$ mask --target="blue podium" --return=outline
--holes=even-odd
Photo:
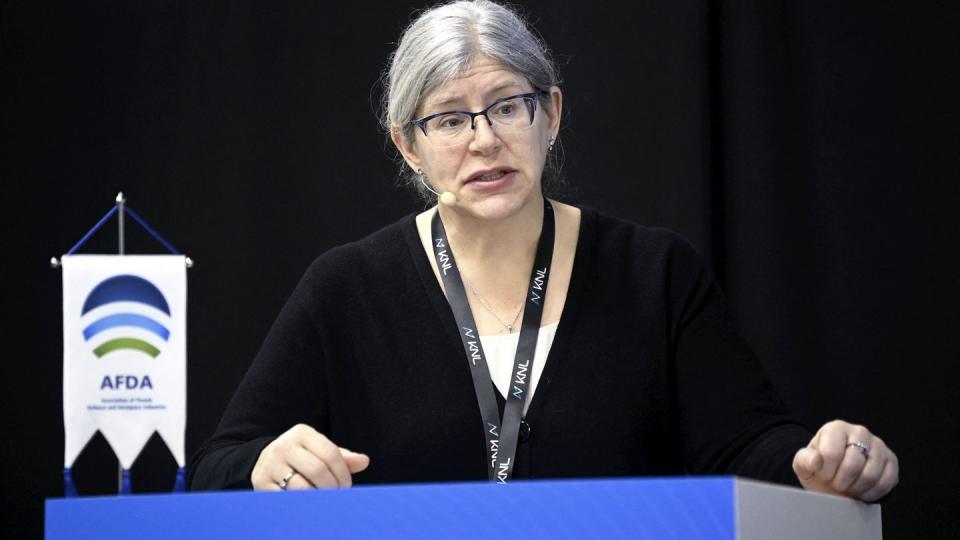
[[[46,500],[45,530],[47,539],[172,538],[487,538],[672,538],[697,539],[814,538],[881,539],[881,507],[792,488],[727,477],[604,480],[571,480],[516,482],[503,486],[488,484],[431,484],[359,487],[351,489],[268,493],[232,492],[53,499]]]

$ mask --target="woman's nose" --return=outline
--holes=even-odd
[[[484,115],[481,119],[479,116],[474,119],[472,138],[470,144],[470,149],[479,152],[487,152],[499,146],[499,138],[494,130],[492,122]]]

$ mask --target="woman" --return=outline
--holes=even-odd
[[[866,428],[839,421],[827,423],[813,436],[789,417],[734,327],[717,285],[692,247],[672,233],[643,227],[544,198],[542,183],[557,141],[563,104],[556,73],[544,46],[512,11],[489,1],[457,2],[428,10],[410,25],[390,63],[383,121],[410,171],[411,185],[439,197],[440,205],[317,258],[283,309],[214,435],[196,455],[191,469],[193,489],[244,488],[271,490],[350,486],[354,481],[375,483],[620,475],[733,474],[783,482],[872,501],[886,495],[899,479],[896,456]]]

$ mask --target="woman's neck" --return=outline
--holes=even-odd
[[[478,270],[488,266],[511,266],[514,262],[526,267],[532,264],[542,227],[544,207],[542,199],[537,198],[509,217],[501,219],[483,219],[440,204],[438,209],[451,246],[459,265]]]

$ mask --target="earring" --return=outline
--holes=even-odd
[[[548,151],[552,151],[556,141],[556,137],[555,136],[551,136],[548,142]]]

